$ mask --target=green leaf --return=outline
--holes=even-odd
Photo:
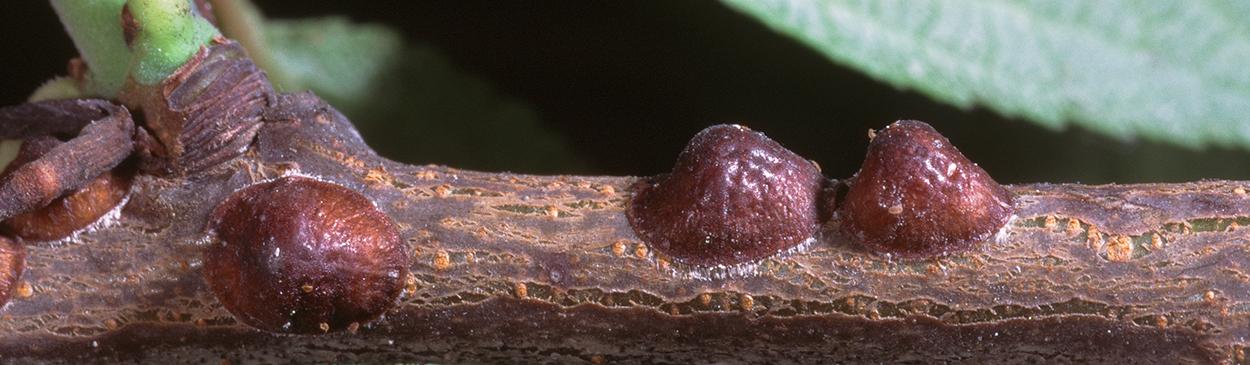
[[[902,89],[915,89],[938,100],[967,108],[981,104],[1007,116],[1020,116],[1054,129],[1061,129],[1069,122],[1124,140],[1142,137],[1193,147],[1209,145],[1250,147],[1250,21],[1250,2],[1209,0],[1113,1],[958,1],[723,0],[731,6],[756,17],[778,31],[805,42],[837,62],[853,67]]]
[[[346,17],[327,17],[322,18],[291,20],[267,20],[264,24],[265,53],[272,64],[271,81],[284,92],[295,92],[313,90],[321,97],[334,101],[335,107],[344,110],[354,110],[361,107],[374,97],[372,87],[384,72],[393,71],[405,44],[399,34],[385,26],[373,24],[352,24]]]

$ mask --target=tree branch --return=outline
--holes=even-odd
[[[658,362],[947,362],[1244,363],[1250,328],[1250,248],[1247,244],[1250,207],[1244,189],[1250,182],[1204,181],[1191,183],[1093,186],[1039,184],[1010,186],[1018,213],[998,236],[971,252],[926,260],[894,260],[871,253],[843,236],[836,219],[821,229],[815,244],[743,267],[704,269],[683,266],[653,252],[637,238],[623,213],[634,177],[540,176],[471,172],[440,166],[407,166],[378,157],[362,143],[349,122],[314,96],[279,95],[251,151],[192,182],[137,176],[128,201],[105,220],[61,242],[30,243],[26,272],[11,303],[0,314],[0,358],[5,361],[94,362],[120,361],[343,362]],[[394,220],[410,246],[411,277],[398,305],[381,319],[347,332],[317,336],[275,335],[241,325],[218,303],[203,277],[201,254],[207,213],[235,189],[286,174],[310,175],[364,193]]]

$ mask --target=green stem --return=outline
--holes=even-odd
[[[92,1],[72,0],[51,0],[51,4],[56,11],[83,59],[89,67],[89,71],[80,85],[84,95],[110,98],[114,96],[124,82],[131,57],[131,52],[125,45],[120,24],[120,12],[126,0],[96,0]]]
[[[89,69],[79,86],[84,96],[93,97],[114,98],[125,82],[128,75],[137,83],[145,85],[157,84],[179,67],[203,45],[219,34],[216,28],[200,15],[190,0],[50,0]],[[130,47],[126,45],[121,24],[122,6],[127,5],[138,28]]]
[[[134,19],[139,25],[138,33],[131,45],[134,56],[130,62],[130,75],[138,84],[153,85],[162,81],[190,58],[202,45],[206,45],[212,38],[220,35],[217,29],[202,16],[190,0],[128,0],[129,8]]]

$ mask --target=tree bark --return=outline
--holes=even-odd
[[[634,177],[523,175],[466,171],[440,166],[408,166],[380,158],[367,148],[346,119],[310,94],[278,96],[251,151],[191,181],[138,175],[127,201],[107,218],[70,238],[54,242],[28,242],[27,268],[10,304],[0,311],[0,362],[153,362],[548,363],[766,363],[876,362],[897,363],[1245,363],[1250,327],[1250,204],[1246,194],[1250,182],[1231,181],[1101,186],[1038,184],[1008,186],[1016,202],[1016,215],[996,237],[969,252],[924,260],[895,260],[869,252],[842,234],[836,218],[819,231],[817,242],[749,265],[711,269],[684,266],[654,252],[635,235],[624,214]],[[410,276],[400,302],[381,319],[346,332],[312,336],[268,334],[239,323],[218,303],[203,276],[201,254],[207,213],[236,189],[287,174],[305,175],[346,186],[369,197],[396,222],[409,246]]]

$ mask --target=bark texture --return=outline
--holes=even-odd
[[[104,220],[65,240],[28,243],[27,267],[9,305],[0,310],[0,362],[98,363],[405,362],[468,363],[855,363],[1244,363],[1250,336],[1250,238],[1250,181],[1203,181],[1194,183],[1096,186],[1039,184],[1007,186],[1016,201],[1016,214],[998,235],[970,252],[925,260],[894,260],[870,252],[842,234],[837,219],[819,229],[817,242],[747,265],[714,269],[687,268],[655,253],[636,236],[624,214],[634,177],[538,176],[464,171],[446,167],[402,165],[376,156],[341,115],[310,94],[278,95],[251,150],[190,180],[137,176],[127,201]],[[312,336],[270,334],[239,323],[218,303],[204,278],[202,255],[207,214],[233,190],[288,174],[308,175],[362,192],[392,218],[409,247],[410,275],[397,305],[380,320],[340,333]]]

